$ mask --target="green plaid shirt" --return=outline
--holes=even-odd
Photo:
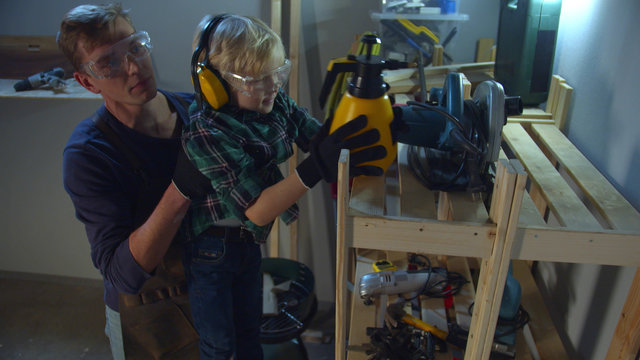
[[[192,235],[197,236],[212,225],[224,219],[237,219],[254,234],[257,242],[265,242],[272,225],[259,226],[250,221],[245,215],[245,211],[258,197],[264,189],[284,179],[277,165],[285,161],[292,156],[294,142],[303,150],[320,127],[320,123],[301,108],[288,96],[281,89],[275,100],[273,110],[268,114],[262,114],[252,111],[243,110],[233,105],[227,104],[216,111],[207,104],[204,109],[199,109],[195,103],[190,106],[190,124],[183,129],[183,145],[189,158],[202,173],[210,179],[214,192],[203,199],[192,201],[190,218]],[[287,225],[297,218],[298,209],[295,204],[280,216]]]

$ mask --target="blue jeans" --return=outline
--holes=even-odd
[[[184,255],[184,264],[188,287],[189,299],[195,327],[200,337],[200,354],[202,359],[228,359],[233,355],[236,360],[250,359],[254,360],[263,358],[259,337],[262,312],[261,257],[260,245],[252,242],[227,242],[215,235],[201,234],[197,239],[186,244]]]
[[[125,360],[122,332],[121,326],[120,315],[117,311],[113,310],[105,305],[105,312],[106,318],[105,333],[109,339],[112,356],[114,360]]]

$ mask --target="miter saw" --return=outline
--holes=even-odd
[[[394,106],[394,120],[399,121],[404,131],[399,131],[397,141],[409,145],[408,160],[411,168],[417,177],[430,189],[447,191],[464,190],[471,192],[487,191],[492,181],[488,168],[498,159],[501,142],[502,127],[506,124],[507,116],[522,114],[522,104],[518,97],[506,97],[502,85],[492,80],[479,83],[471,99],[464,100],[463,91],[463,75],[459,73],[449,73],[442,88],[431,88],[429,101],[424,103],[411,101],[405,106]]]

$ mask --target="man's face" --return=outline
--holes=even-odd
[[[105,59],[114,59],[114,66],[119,66],[118,70],[112,72],[105,76],[95,73],[86,67],[73,75],[79,83],[90,91],[102,95],[107,106],[113,103],[131,105],[141,105],[153,99],[157,93],[157,88],[150,55],[135,57],[131,52],[127,53],[129,44],[127,38],[133,34],[134,30],[128,22],[121,18],[117,18],[112,29],[112,42],[100,45],[94,48],[89,48],[84,40],[79,41],[78,48],[83,64],[91,63],[94,68],[105,62]]]

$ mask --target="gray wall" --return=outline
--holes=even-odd
[[[74,218],[70,202],[62,189],[60,169],[62,149],[74,124],[91,113],[99,102],[91,100],[15,100],[1,99],[0,104],[0,156],[3,172],[0,182],[0,194],[4,201],[0,219],[0,270],[98,278],[99,274],[90,263],[87,243],[82,227]],[[591,1],[565,0],[562,18],[554,72],[563,76],[575,89],[567,125],[568,136],[629,200],[636,208],[640,208],[640,190],[633,185],[639,182],[637,107],[634,89],[640,83],[636,65],[640,60],[638,35],[640,31],[632,16],[640,13],[638,1],[627,1],[613,6],[604,0]],[[635,269],[561,264],[540,264],[538,277],[551,304],[551,309],[574,358],[601,359],[606,350]],[[137,27],[150,33],[154,43],[153,57],[161,87],[171,90],[191,90],[188,70],[192,36],[196,25],[205,13],[235,12],[270,19],[270,1],[208,1],[131,0],[122,2],[131,12]],[[300,103],[319,115],[318,94],[329,59],[345,55],[355,34],[377,29],[377,24],[370,19],[369,12],[378,10],[379,2],[372,0],[347,1],[329,0],[325,1],[303,1],[301,32]],[[318,187],[301,201],[302,212],[307,216],[300,221],[301,260],[311,266],[317,278],[319,300],[333,301],[333,262],[328,266],[327,259],[333,259],[332,210],[325,187]],[[19,35],[54,35],[64,12],[83,2],[66,0],[0,1],[0,33]],[[497,28],[498,1],[461,0],[460,12],[469,14],[470,20],[461,25],[452,54],[458,63],[473,61],[476,38],[495,37]]]
[[[574,89],[566,130],[568,137],[636,208],[640,210],[640,152],[637,90],[640,79],[638,68],[640,60],[640,26],[636,18],[640,11],[640,1],[611,2],[604,0],[589,1],[565,0],[562,9],[554,68],[554,73],[564,77]],[[636,268],[552,263],[540,263],[538,269],[540,283],[543,287],[557,326],[564,330],[562,335],[569,348],[572,359],[604,359]]]

